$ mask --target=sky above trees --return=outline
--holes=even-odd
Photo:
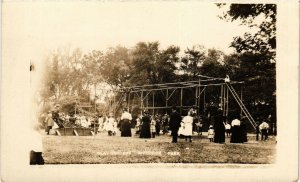
[[[216,48],[221,50],[226,53],[231,53],[234,49],[228,48],[234,36],[240,36],[250,29],[248,26],[240,26],[240,21],[228,22],[220,19],[217,15],[222,15],[223,11],[217,7],[214,3],[192,2],[148,2],[106,3],[102,2],[92,3],[75,3],[69,2],[61,3],[19,3],[14,6],[14,12],[17,6],[20,10],[17,14],[12,29],[20,39],[30,38],[31,42],[31,46],[36,46],[37,52],[45,52],[59,47],[72,46],[81,48],[86,52],[96,49],[102,50],[119,45],[127,47],[133,47],[138,42],[143,41],[148,42],[159,41],[163,49],[171,45],[179,46],[183,50],[192,45],[197,44],[201,44],[208,48]],[[18,31],[18,23],[25,27],[22,31]]]

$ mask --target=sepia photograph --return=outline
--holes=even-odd
[[[22,161],[31,171],[48,170],[53,174],[65,169],[71,169],[57,175],[69,177],[44,178],[45,181],[73,181],[71,170],[72,166],[78,167],[75,171],[109,167],[118,168],[148,168],[159,171],[159,168],[178,170],[177,177],[187,169],[222,169],[257,170],[263,173],[280,163],[281,150],[288,150],[279,143],[282,136],[289,132],[280,124],[288,121],[279,120],[281,108],[288,109],[288,105],[282,104],[282,97],[278,97],[282,92],[278,61],[283,62],[280,58],[278,29],[285,28],[278,23],[280,11],[276,2],[265,3],[250,2],[246,3],[175,1],[152,1],[148,2],[122,1],[14,1],[3,3],[3,41],[16,43],[5,44],[2,49],[6,54],[4,66],[12,67],[13,59],[24,59],[27,82],[21,82],[15,94],[22,97],[16,103],[28,103],[24,120],[20,114],[18,124],[12,124],[11,128],[18,128],[15,132],[5,129],[1,143],[11,146],[0,151],[8,153],[13,146],[9,141],[25,136],[21,155],[26,157]],[[173,178],[155,178],[145,171],[149,178],[127,177],[104,178],[99,181],[148,181],[155,179],[161,181],[197,181],[196,176]],[[289,122],[296,128],[288,137],[297,136],[297,108],[291,109]],[[296,73],[290,83],[295,89],[287,88],[285,94],[293,94],[298,90]],[[289,181],[298,180],[295,171],[289,178],[281,178]],[[5,97],[2,92],[2,107],[13,96]],[[94,178],[78,178],[74,175],[74,180],[98,181]],[[223,181],[234,178],[232,171],[225,175]],[[4,83],[16,82],[3,71],[4,78],[10,78]],[[263,180],[262,176],[255,178],[238,177],[244,181],[248,179]],[[15,49],[14,44],[21,47],[11,55],[9,50]],[[295,158],[296,148],[290,148],[291,156]],[[221,178],[209,176],[205,180],[214,181]],[[277,175],[271,175],[265,180],[274,179]],[[1,131],[5,127],[6,123],[1,122]],[[11,71],[18,74],[17,69]],[[21,135],[15,136],[19,130]],[[28,176],[24,180],[33,179]]]

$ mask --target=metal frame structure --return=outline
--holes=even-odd
[[[221,89],[219,106],[223,111],[223,115],[228,116],[228,112],[229,92],[235,100],[239,106],[241,110],[241,115],[244,114],[254,128],[256,128],[256,123],[251,115],[245,106],[242,101],[242,88],[240,97],[235,90],[232,85],[241,84],[245,82],[232,81],[226,82],[224,78],[217,78],[200,75],[198,81],[190,81],[173,83],[153,84],[139,86],[125,87],[112,91],[119,94],[118,101],[116,98],[116,94],[114,94],[113,102],[110,106],[115,114],[122,106],[127,106],[132,111],[132,105],[138,105],[141,112],[144,110],[152,111],[152,114],[155,114],[155,111],[162,110],[170,109],[174,105],[179,108],[181,114],[185,110],[196,106],[199,111],[201,107],[205,111],[206,104],[205,97],[205,93],[208,87],[215,86],[219,86]],[[183,100],[186,100],[183,97],[183,93],[188,90],[191,92],[191,96],[194,100],[193,105],[184,105]],[[164,105],[156,105],[156,98],[160,93],[160,99],[164,99]],[[152,102],[149,105],[149,99]],[[173,103],[175,99],[177,102]],[[137,102],[139,103],[132,103]]]

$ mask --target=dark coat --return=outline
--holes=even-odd
[[[247,136],[247,127],[245,121],[242,121],[240,126],[241,130],[241,142],[247,142],[248,141]]]
[[[177,130],[180,128],[180,124],[182,119],[180,114],[177,112],[172,112],[170,116],[170,119],[169,126],[172,131]]]
[[[220,114],[219,114],[215,117],[214,132],[215,130],[214,141],[216,143],[224,143],[225,141],[225,129],[224,120],[225,118]]]
[[[151,138],[150,125],[151,120],[150,119],[149,115],[145,115],[147,116],[143,116],[142,121],[140,136],[140,138]]]

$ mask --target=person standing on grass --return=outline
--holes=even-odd
[[[121,137],[130,137],[132,136],[131,131],[131,127],[132,115],[128,112],[128,108],[124,108],[123,115],[122,113],[121,120]]]
[[[260,140],[259,139],[259,136],[260,132],[259,125],[262,123],[260,122],[256,122],[256,141]],[[259,121],[259,118],[258,119]]]
[[[141,115],[138,115],[137,120],[136,118],[136,123],[135,127],[136,131],[136,134],[140,134],[141,122]]]
[[[217,143],[224,143],[225,141],[225,132],[224,117],[221,110],[218,110],[218,111],[215,117],[214,130],[215,133],[214,138],[214,142]]]
[[[111,136],[112,136],[114,131],[114,127],[115,119],[113,118],[113,114],[111,113],[110,112],[109,117],[107,121],[106,128],[108,132],[108,135]]]
[[[155,138],[156,130],[155,125],[156,127],[156,123],[155,118],[154,116],[151,117],[150,128],[152,138]]]
[[[227,137],[229,137],[231,133],[231,125],[227,122],[229,121],[226,121],[225,128],[226,133]]]
[[[208,131],[208,139],[211,141],[209,142],[213,142],[214,136],[214,132],[213,125],[210,125]]]
[[[241,121],[241,126],[240,124],[241,132],[241,141],[242,143],[247,142],[248,142],[247,135],[247,128],[245,119],[247,118],[243,117],[243,119]]]
[[[241,123],[239,119],[234,119],[231,124],[232,126],[232,131],[231,138],[230,142],[233,143],[242,143],[241,140],[241,130],[240,125]]]
[[[45,121],[44,121],[46,125],[46,130],[48,136],[50,132],[50,131],[54,125],[54,120],[53,120],[51,111],[49,111],[47,116],[46,117]]]
[[[168,114],[166,113],[162,118],[163,131],[163,135],[167,133],[168,133],[169,118]]]
[[[195,125],[196,125],[196,132],[198,132],[198,135],[202,135],[203,121],[202,116],[198,116],[197,121]]]
[[[155,119],[156,121],[155,128],[157,137],[158,135],[159,137],[161,125],[161,119],[160,115],[156,115]]]
[[[172,136],[172,143],[177,143],[178,133],[179,128],[180,126],[181,120],[181,116],[177,111],[175,106],[172,107],[172,112],[170,116],[170,119],[169,126],[172,132],[171,134]]]
[[[142,121],[141,125],[140,138],[151,138],[150,125],[151,119],[148,111],[144,111],[144,116],[143,116],[141,121]]]
[[[259,126],[259,128],[261,132],[261,140],[267,140],[268,136],[268,134],[269,124],[264,120]]]
[[[185,136],[185,140],[189,142],[192,142],[192,138],[190,137],[192,137],[193,129],[193,117],[190,115],[194,114],[192,112],[188,112],[188,115],[184,117],[182,121],[183,121],[183,126],[184,130],[183,131],[183,135]]]

